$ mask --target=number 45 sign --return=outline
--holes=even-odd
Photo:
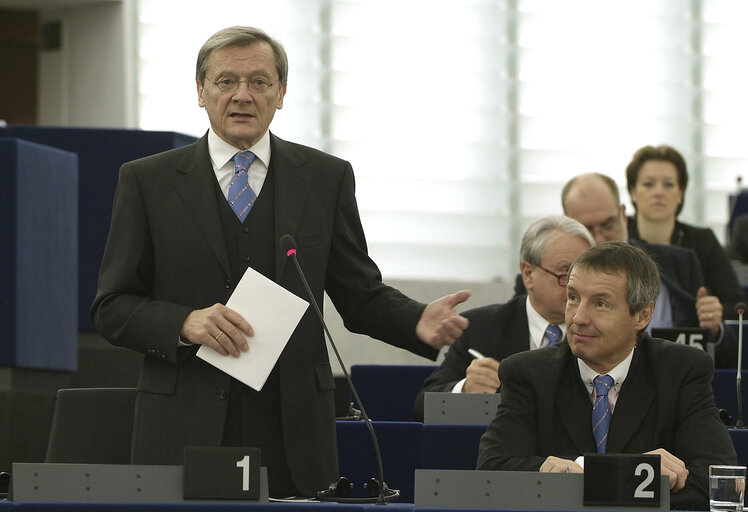
[[[584,505],[643,506],[651,506],[656,507],[660,505],[661,486],[660,473],[661,464],[659,455],[625,454],[586,454],[584,460]]]

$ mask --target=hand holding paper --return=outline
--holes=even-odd
[[[249,352],[241,352],[238,357],[227,357],[204,345],[197,351],[197,356],[240,381],[258,391],[262,389],[265,382],[308,306],[308,302],[301,299],[251,268],[248,268],[226,306],[237,312],[249,321],[254,331],[254,336],[246,338],[250,347]]]
[[[254,332],[250,324],[242,315],[222,304],[218,303],[206,308],[192,311],[184,321],[180,334],[182,341],[186,340],[194,344],[206,345],[223,355],[231,355],[235,357],[239,357],[240,352],[247,352],[249,348],[247,336],[252,337]]]

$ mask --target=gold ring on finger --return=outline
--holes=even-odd
[[[713,319],[713,314],[711,311],[708,315],[708,319],[711,320]]]
[[[564,468],[564,472],[566,473],[570,473],[571,469],[569,465],[565,465]]]
[[[218,341],[220,337],[221,336],[225,333],[223,331],[219,331],[219,334],[214,337],[216,341]]]

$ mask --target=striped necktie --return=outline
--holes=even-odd
[[[560,341],[562,334],[561,328],[554,324],[549,324],[546,329],[544,335],[549,341],[548,346],[555,345]]]
[[[251,151],[244,151],[235,154],[233,159],[235,164],[235,173],[233,177],[229,188],[228,199],[232,209],[242,223],[243,223],[257,198],[255,193],[249,185],[248,180],[248,176],[249,168],[256,157]]]
[[[609,406],[608,392],[614,384],[614,379],[610,376],[606,374],[595,377],[594,382],[596,394],[592,414],[592,423],[593,433],[596,443],[598,453],[606,453],[608,429],[610,424],[612,413]]]

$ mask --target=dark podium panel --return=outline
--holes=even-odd
[[[98,273],[110,225],[112,203],[118,177],[118,169],[125,162],[188,144],[194,141],[194,137],[171,132],[133,130],[56,127],[12,127],[0,128],[0,137],[12,137],[31,141],[76,153],[79,159],[78,222],[79,239],[78,244],[78,307],[77,320],[79,329],[85,331],[94,329],[89,317],[89,310],[95,296]]]
[[[400,365],[358,364],[351,367],[350,377],[353,383],[369,417],[373,420],[384,421],[401,421],[406,422],[413,421],[414,415],[413,410],[415,399],[423,386],[424,380],[438,367],[434,365]]]
[[[77,369],[78,257],[78,157],[73,153],[21,140],[4,138],[0,129],[0,170],[2,182],[0,189],[0,333],[0,367],[71,371]]]

